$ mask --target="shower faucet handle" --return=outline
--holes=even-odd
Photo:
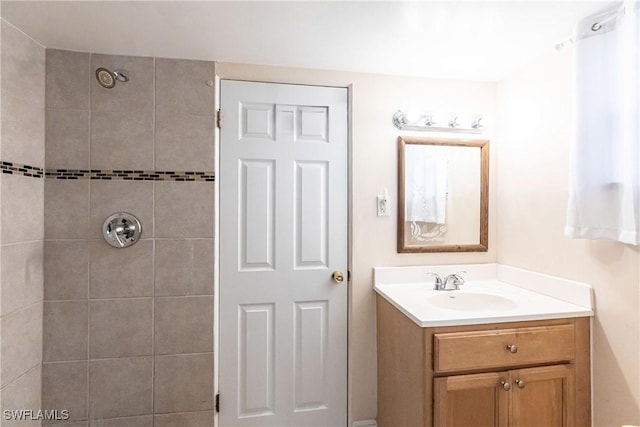
[[[103,228],[103,238],[112,246],[119,248],[124,248],[136,243],[139,239],[142,229],[140,222],[134,215],[124,212],[120,212],[110,216],[104,221]]]

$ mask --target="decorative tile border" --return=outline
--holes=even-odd
[[[82,169],[47,169],[16,163],[1,161],[0,166],[2,173],[9,174],[21,175],[29,177],[65,180],[78,180],[82,179],[99,180],[121,180],[144,181],[189,181],[210,182],[215,181],[215,175],[213,172],[193,171],[154,171],[132,170],[98,170],[94,169],[90,170]]]
[[[215,176],[213,172],[189,171],[184,172],[178,171],[154,171],[132,170],[98,170],[94,169],[90,170],[76,169],[46,169],[46,178],[65,180],[76,180],[80,179],[103,180],[123,180],[146,181],[215,181]]]
[[[10,162],[1,161],[0,164],[0,169],[4,174],[8,174],[23,175],[29,177],[40,178],[44,178],[44,171],[42,168],[33,166]]]

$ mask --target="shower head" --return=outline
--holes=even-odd
[[[128,71],[119,69],[119,70],[112,71],[103,67],[101,67],[96,69],[95,73],[98,83],[105,88],[110,89],[114,87],[118,81],[121,82],[126,82],[130,80],[130,75]]]

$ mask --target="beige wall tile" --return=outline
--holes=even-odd
[[[89,110],[89,100],[90,80],[93,75],[89,68],[89,61],[90,57],[89,53],[67,51],[52,49],[46,49],[46,107],[49,109],[64,109]]]
[[[54,169],[89,169],[90,163],[89,153],[90,139],[90,110],[47,109],[45,121],[45,163],[47,168]]]
[[[152,415],[146,415],[144,416],[132,417],[120,418],[116,418],[101,420],[92,420],[90,424],[91,427],[153,427],[154,423]]]
[[[102,240],[95,240],[90,242],[90,298],[103,298],[149,296],[153,295],[153,240],[142,240],[131,246],[123,249],[118,249],[110,246]]]
[[[45,242],[44,257],[44,275],[45,279],[44,292],[44,300],[57,300],[86,299],[88,294],[89,272],[89,245],[87,240],[50,240]]]
[[[2,317],[2,345],[0,355],[2,361],[0,371],[1,386],[4,387],[35,366],[40,364],[42,360],[42,315],[43,307],[42,303],[37,303]]]
[[[151,298],[139,299],[126,299],[91,301],[90,320],[90,358],[102,358],[152,355],[153,302]]]
[[[213,297],[207,296],[200,297],[178,297],[156,298],[155,305],[155,332],[154,336],[155,342],[154,348],[155,354],[201,353],[213,351]]]
[[[155,356],[154,406],[156,414],[165,413],[213,410],[213,354],[188,355]]]
[[[154,59],[149,57],[117,56],[112,55],[92,54],[91,61],[91,88],[92,92],[91,101],[92,111],[124,112],[143,111],[151,113],[153,109],[153,90],[154,68]],[[117,69],[125,69],[130,73],[131,79],[127,82],[117,82],[115,88],[107,89],[99,85],[94,74],[98,67],[104,67],[113,71]]]
[[[1,115],[2,160],[44,167],[44,124],[45,70],[45,49],[33,40],[6,22],[1,22],[2,40],[1,64],[2,84]]]
[[[70,239],[87,238],[89,217],[89,180],[68,180],[46,179],[44,194],[44,219],[45,237],[49,239]]]
[[[65,409],[69,411],[69,421],[85,420],[88,418],[87,407],[87,387],[88,365],[87,361],[79,362],[47,363],[43,363],[42,379],[42,405],[43,409],[54,410],[61,410]]]
[[[155,213],[157,237],[213,237],[214,211],[213,207],[214,189],[213,182],[156,182],[156,188]]]
[[[98,419],[152,414],[152,357],[140,357],[138,358],[127,358],[96,360],[90,361],[90,406],[89,413],[90,419]]]
[[[2,204],[0,209],[1,213],[1,240],[3,244],[38,240],[42,240],[44,236],[44,180],[36,178],[14,175],[4,174],[1,182]]]
[[[103,181],[93,180],[91,184],[90,225],[89,238],[102,239],[102,227],[105,219],[113,213],[122,212],[128,212],[134,215],[140,220],[142,228],[142,238],[148,238],[154,236],[153,211],[153,182],[127,181],[116,180],[110,181]]]
[[[156,113],[155,130],[155,170],[189,171],[214,171],[214,131],[215,121],[212,116],[178,115],[174,113]]]
[[[203,239],[191,240],[187,239],[173,240],[160,239],[155,241],[155,296],[205,295],[213,295],[213,266],[214,260],[212,239]]]
[[[153,111],[136,111],[93,111],[91,115],[91,141],[90,149],[91,169],[136,170],[152,170],[154,166],[153,161]]]
[[[87,360],[88,324],[88,301],[62,301],[60,302],[44,302],[43,361],[60,361]]]
[[[214,415],[213,411],[205,411],[201,412],[191,412],[172,414],[154,415],[154,427],[209,427],[213,425],[214,421]]]
[[[191,294],[205,294],[209,295],[214,293],[214,266],[215,262],[214,253],[214,239],[199,239],[193,241],[193,250],[194,256],[192,284]]]
[[[35,410],[41,409],[41,387],[42,369],[39,365],[29,371],[24,375],[2,389],[2,410],[30,409]],[[2,427],[40,427],[40,421],[24,421],[4,420],[4,415],[2,421]]]
[[[215,80],[214,67],[214,62],[187,60],[156,58],[156,111],[160,113],[170,113],[189,114],[214,116],[214,86],[208,86],[206,82]]]
[[[2,249],[0,276],[1,296],[1,313],[6,314],[42,300],[43,296],[43,242],[31,242],[22,244],[6,245]]]
[[[155,245],[155,296],[187,295],[192,281],[193,259],[193,245],[191,241],[182,239],[183,240],[156,240]]]

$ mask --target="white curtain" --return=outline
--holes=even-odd
[[[571,159],[571,181],[565,233],[568,237],[591,239],[610,239],[636,245],[640,244],[640,134],[639,130],[640,114],[639,104],[640,94],[640,16],[637,1],[628,1],[617,5],[601,13],[587,18],[580,22],[574,35],[575,51],[575,102],[574,137]]]
[[[442,224],[446,224],[446,207],[448,192],[448,160],[445,147],[414,144],[407,144],[405,150],[406,183],[405,187],[406,203],[406,220]]]

